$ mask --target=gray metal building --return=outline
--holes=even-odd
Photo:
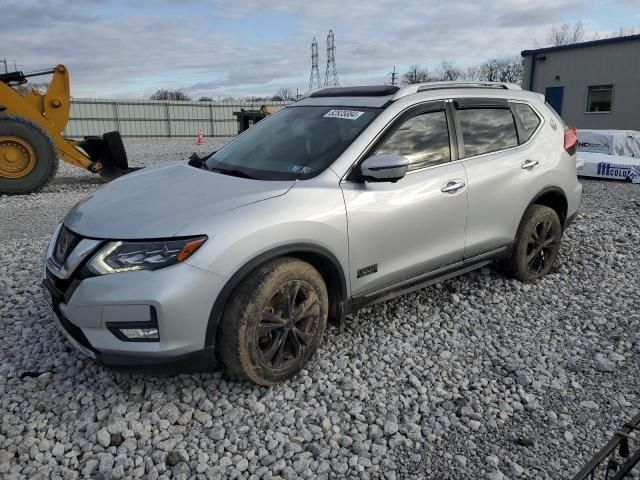
[[[579,128],[640,130],[640,34],[586,42],[569,45],[521,51],[524,61],[523,88],[544,94],[547,100],[561,115],[568,124]]]

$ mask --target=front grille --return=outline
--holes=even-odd
[[[61,265],[63,266],[68,257],[82,239],[80,236],[75,234],[64,226],[63,225],[58,236],[54,250],[54,259]]]

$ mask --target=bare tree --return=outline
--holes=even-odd
[[[638,29],[635,27],[631,27],[623,28],[625,27],[621,27],[615,32],[612,33],[607,37],[612,38],[620,37],[638,34]]]
[[[523,64],[522,59],[518,56],[511,57],[503,57],[496,59],[496,63],[498,66],[498,77],[499,81],[504,82],[519,84],[522,82],[523,70]]]
[[[497,59],[490,59],[481,64],[479,68],[479,80],[488,81],[498,81],[499,71],[499,67]]]
[[[472,66],[467,67],[460,77],[464,79],[464,80],[475,81],[480,80],[481,74],[481,70],[480,66],[476,65],[472,65]]]
[[[197,100],[200,102],[211,102],[213,101],[211,97],[201,97]]]
[[[20,84],[13,87],[19,94],[23,96],[33,92],[40,94],[44,94],[47,90],[49,85],[47,82],[43,82],[37,83],[39,82],[32,83],[30,82],[25,84]]]
[[[463,76],[461,70],[450,61],[445,59],[443,59],[438,70],[436,72],[435,76],[430,80],[445,81],[453,81],[457,80]]]
[[[422,69],[417,65],[412,65],[407,72],[402,75],[402,83],[406,85],[428,82],[431,79],[428,70]]]
[[[582,21],[578,21],[573,23],[554,24],[547,32],[545,37],[546,43],[555,46],[567,45],[577,43],[584,39],[584,27]]]
[[[159,89],[149,98],[152,100],[158,100],[189,101],[192,99],[179,90],[173,90]]]
[[[278,90],[275,96],[276,97],[280,97],[281,101],[286,101],[293,100],[295,96],[293,90],[289,88],[283,87]]]

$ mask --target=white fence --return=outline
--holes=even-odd
[[[198,129],[202,129],[204,135],[212,137],[225,137],[237,135],[237,121],[233,113],[242,109],[248,110],[259,109],[262,105],[273,106],[283,106],[287,102],[250,102],[232,101],[210,102],[158,101],[150,101],[74,98],[71,102],[70,120],[63,135],[72,138],[80,138],[91,135],[100,135],[106,132],[118,130],[123,137],[193,137],[197,135]]]

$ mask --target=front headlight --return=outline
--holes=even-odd
[[[159,241],[119,241],[109,242],[92,257],[87,266],[93,273],[101,275],[122,272],[142,270],[155,270],[182,262],[191,256],[207,239],[206,235],[182,239]]]

